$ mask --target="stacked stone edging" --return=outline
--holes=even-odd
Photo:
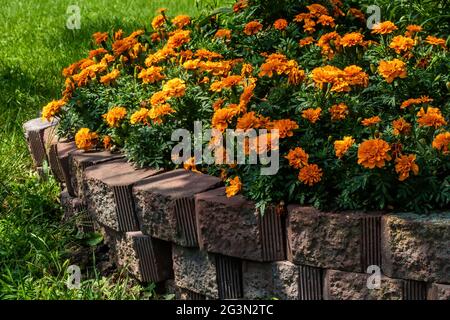
[[[241,196],[227,198],[222,182],[215,177],[181,170],[167,171],[147,169],[136,169],[124,159],[123,155],[102,151],[85,152],[77,150],[72,142],[62,142],[49,135],[52,125],[34,120],[24,127],[35,167],[40,169],[47,160],[55,176],[65,189],[60,196],[67,217],[77,216],[88,225],[82,231],[99,230],[115,254],[117,263],[140,281],[161,283],[179,299],[241,299],[272,298],[309,300],[326,299],[396,299],[401,300],[450,299],[450,213],[426,215],[349,212],[340,213],[324,212],[308,207],[293,205],[288,207],[287,213],[279,215],[273,206],[262,217],[255,208],[255,204]],[[380,289],[369,289],[368,284],[375,276],[365,272],[369,266],[378,266],[382,272]]]

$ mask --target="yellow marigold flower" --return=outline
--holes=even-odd
[[[376,167],[380,168],[384,167],[386,161],[390,161],[391,157],[388,153],[391,149],[388,143],[381,139],[374,139],[370,140],[367,140],[361,143],[358,149],[358,164],[359,164],[366,168],[373,169]]]
[[[86,128],[82,128],[76,133],[75,138],[75,143],[78,149],[82,149],[86,151],[91,149],[95,147],[97,144],[98,136],[96,132],[91,132],[90,129]]]
[[[354,145],[355,141],[351,136],[344,136],[343,140],[336,140],[334,143],[334,147],[336,156],[340,159],[347,153],[350,148]]]
[[[173,110],[170,105],[166,103],[162,105],[154,106],[149,110],[149,117],[156,123],[162,123],[162,117],[163,117],[170,114],[175,113],[175,112],[174,108]]]
[[[108,39],[108,33],[106,32],[97,32],[92,35],[92,36],[94,40],[97,45],[101,45],[102,43],[107,41]]]
[[[157,30],[161,28],[164,25],[165,21],[165,17],[161,14],[162,15],[158,15],[153,19],[151,24],[153,29]]]
[[[309,36],[309,37],[304,38],[299,41],[299,45],[302,47],[308,45],[309,45],[315,42],[314,38]]]
[[[101,77],[100,80],[101,83],[106,85],[110,85],[110,83],[114,81],[120,76],[120,72],[118,69],[114,69],[109,73]]]
[[[232,197],[239,193],[240,192],[242,188],[242,184],[239,177],[238,176],[234,177],[236,178],[230,179],[229,184],[226,188],[226,194],[228,198]]]
[[[181,97],[185,95],[186,87],[185,82],[179,78],[175,78],[168,81],[164,84],[163,89],[162,91],[166,93],[169,97]]]
[[[427,43],[435,46],[439,46],[443,48],[444,50],[446,47],[446,40],[441,38],[439,38],[432,36],[427,36],[426,40],[424,41]]]
[[[146,108],[141,108],[141,109],[133,113],[130,118],[130,122],[133,126],[134,125],[139,123],[147,125],[149,122],[148,123],[149,115],[149,110]]]
[[[110,150],[112,146],[112,138],[109,136],[107,135],[103,137],[103,146],[105,150]]]
[[[159,92],[154,93],[150,99],[150,104],[153,106],[155,106],[166,103],[166,101],[170,98],[167,94],[167,93],[163,91],[159,91]]]
[[[263,25],[259,22],[255,20],[256,21],[252,21],[246,24],[244,28],[244,33],[247,35],[254,35],[261,31],[263,27]]]
[[[315,109],[311,108],[309,108],[307,109],[302,111],[302,117],[306,119],[310,122],[314,124],[315,123],[320,119],[320,117],[322,109],[319,107]]]
[[[287,28],[288,24],[288,21],[284,19],[279,19],[275,21],[273,25],[275,29],[279,30],[283,30]]]
[[[142,69],[140,73],[138,74],[138,78],[143,80],[143,83],[150,84],[152,84],[165,78],[165,76],[160,72],[164,69],[161,67],[152,66],[146,69]]]
[[[188,30],[178,30],[174,32],[172,36],[170,36],[167,42],[167,48],[170,49],[175,49],[180,47],[184,44],[188,43],[191,40],[190,35],[190,31]]]
[[[447,125],[447,122],[443,116],[439,108],[435,108],[430,106],[431,107],[428,107],[426,113],[423,107],[420,110],[417,114],[419,126],[430,127],[438,128],[442,126]]]
[[[411,38],[399,35],[400,36],[395,36],[392,40],[390,44],[390,48],[394,49],[397,54],[400,54],[405,52],[408,51],[414,47],[415,43],[415,41]]]
[[[298,178],[302,183],[306,185],[311,186],[320,182],[323,175],[322,169],[317,165],[315,164],[308,164],[301,168],[299,173]]]
[[[347,105],[343,103],[338,103],[340,104],[334,105],[329,109],[329,111],[331,115],[331,120],[336,121],[345,119],[349,112],[348,106]]]
[[[289,163],[290,166],[296,169],[299,169],[306,165],[308,165],[309,156],[305,151],[305,150],[300,147],[296,147],[295,149],[291,149],[286,157],[284,158],[288,159]]]
[[[417,175],[419,171],[419,167],[418,166],[415,162],[416,158],[416,155],[411,154],[409,155],[402,155],[396,158],[395,161],[396,162],[395,169],[396,171],[399,175],[399,181],[403,181],[407,179],[409,177],[411,170],[415,176],[416,175]]]
[[[214,37],[217,38],[227,39],[231,39],[231,30],[225,29],[219,29],[216,33]]]
[[[278,133],[279,138],[293,137],[293,130],[295,130],[299,128],[298,124],[294,121],[289,119],[282,119],[280,120],[276,120],[272,121],[269,125],[269,129],[271,129],[278,130],[279,134]]]
[[[402,117],[398,119],[393,121],[392,126],[393,124],[393,131],[394,135],[407,135],[411,132],[411,128],[412,128],[411,124],[408,122]]]
[[[222,132],[227,128],[229,123],[233,117],[234,113],[231,109],[227,108],[222,108],[224,109],[219,109],[215,111],[212,120],[212,127]]]
[[[176,26],[179,29],[181,29],[190,24],[190,17],[187,15],[179,15],[172,19],[172,24]]]
[[[109,110],[106,114],[103,115],[107,124],[111,127],[118,127],[121,120],[123,120],[126,116],[127,112],[125,108],[123,107],[113,107],[113,108]]]
[[[396,25],[390,21],[386,21],[377,24],[373,26],[372,33],[373,34],[380,34],[382,35],[389,34],[398,29]]]
[[[372,126],[381,122],[381,118],[379,116],[375,116],[373,117],[367,118],[362,120],[361,123],[364,126]]]
[[[398,59],[394,59],[390,61],[383,61],[385,60],[380,61],[380,64],[378,68],[378,72],[383,76],[387,83],[391,83],[393,82],[395,78],[405,78],[407,77],[407,73],[406,64],[402,61]]]
[[[49,103],[45,106],[43,107],[42,112],[42,118],[48,121],[49,121],[59,113],[66,103],[67,102],[61,99],[62,100],[54,100]]]
[[[437,150],[442,152],[444,154],[448,154],[450,149],[450,132],[444,132],[439,134],[434,138],[434,139],[432,143],[432,147]]]
[[[341,39],[340,44],[344,47],[351,47],[359,45],[362,46],[364,43],[364,37],[361,33],[357,32],[352,32],[344,35]]]

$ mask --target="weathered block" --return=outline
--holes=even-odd
[[[70,195],[75,196],[75,193],[73,189],[71,181],[70,166],[70,159],[69,157],[71,153],[77,150],[76,144],[72,141],[60,141],[54,146],[49,150],[50,160],[53,156],[52,153],[56,151],[56,156],[61,175],[61,179],[64,183]]]
[[[433,283],[428,290],[427,300],[450,300],[450,285],[448,285]]]
[[[46,147],[47,158],[49,163],[49,165],[53,175],[57,181],[61,184],[65,183],[65,178],[59,162],[58,155],[58,143],[60,142],[56,135],[48,142],[48,143]]]
[[[32,157],[33,161],[35,167],[40,167],[44,164],[42,163],[47,160],[46,153],[45,143],[50,131],[53,131],[58,122],[56,119],[50,122],[46,121],[41,118],[37,118],[29,121],[23,124],[23,129],[30,153]]]
[[[63,221],[73,221],[79,231],[85,233],[92,232],[95,230],[94,223],[91,217],[87,212],[86,206],[84,204],[81,199],[71,196],[66,189],[61,192],[60,197],[60,202],[64,212]]]
[[[216,269],[216,262],[214,256],[198,249],[184,248],[173,244],[172,252],[173,256],[173,266],[175,283],[179,287],[207,296],[217,299],[219,298],[219,293]]]
[[[319,211],[311,207],[289,206],[287,224],[288,259],[294,263],[316,267],[336,269],[357,272],[363,272],[370,265],[381,265],[381,226],[381,214],[347,213],[332,213]]]
[[[70,179],[73,190],[76,196],[84,200],[84,194],[83,173],[88,167],[116,159],[120,159],[124,157],[122,154],[114,154],[108,151],[89,151],[77,150],[69,153],[69,167]]]
[[[135,232],[119,233],[106,227],[104,227],[109,238],[108,244],[112,247],[116,259],[117,265],[125,269],[138,280],[144,282],[161,282],[173,278],[171,250],[171,244],[142,234],[141,232]]]
[[[193,247],[198,246],[197,231],[195,217],[195,208],[194,195],[209,190],[221,185],[221,180],[212,176],[190,172],[185,170],[177,170],[165,173],[140,181],[134,186],[133,191],[137,215],[143,232],[157,238],[174,242],[182,246],[189,247]]]
[[[327,300],[403,300],[403,281],[382,276],[380,287],[379,289],[369,289],[367,283],[371,275],[367,274],[356,273],[333,270],[327,270],[325,275],[324,286],[324,298]]]
[[[211,298],[208,299],[207,297],[201,294],[191,291],[187,289],[181,288],[177,288],[175,295],[176,300],[197,300],[195,301],[204,300],[210,300]]]
[[[145,169],[136,169],[124,159],[116,159],[86,168],[84,175],[85,197],[89,213],[99,222],[112,229],[118,231],[139,231],[139,226],[135,212],[134,203],[132,195],[132,186],[137,182],[161,172],[161,170]]]
[[[419,281],[443,283],[446,284],[450,283],[450,213],[443,213],[427,215],[407,214],[389,215],[383,217],[382,222],[382,262],[383,272],[390,277],[408,279]]]
[[[287,261],[283,261],[270,263],[262,263],[258,262],[244,261],[243,264],[243,296],[245,299],[278,298],[284,300],[297,300],[299,297],[299,267]]]
[[[196,215],[199,238],[199,244],[201,248],[209,252],[255,261],[280,261],[285,259],[284,226],[284,221],[282,216],[276,214],[273,208],[268,209],[263,217],[256,209],[253,202],[248,201],[243,197],[239,195],[228,199],[225,194],[225,188],[221,188],[196,195]]]

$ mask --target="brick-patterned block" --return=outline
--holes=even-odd
[[[49,122],[41,118],[37,118],[28,121],[23,124],[23,129],[30,153],[32,157],[33,161],[35,167],[40,167],[44,164],[42,163],[47,160],[46,153],[46,141],[53,131],[58,122],[55,120]]]
[[[161,282],[173,278],[171,244],[167,242],[152,238],[143,234],[139,231],[135,232],[120,233],[103,226],[105,232],[108,239],[106,241],[112,249],[118,266],[124,268],[139,281],[146,282]]]
[[[69,157],[69,168],[70,182],[75,195],[83,200],[84,200],[84,192],[83,176],[84,172],[88,167],[109,161],[116,159],[119,159],[125,157],[120,154],[114,154],[108,151],[89,151],[78,150],[70,152]]]
[[[258,262],[244,261],[243,264],[243,295],[245,299],[278,298],[284,300],[297,300],[299,297],[299,267],[288,261],[284,261],[269,263],[262,263]]]
[[[89,212],[97,221],[114,230],[119,231],[139,231],[139,226],[135,212],[132,194],[132,186],[137,182],[161,172],[160,170],[146,169],[136,169],[124,159],[118,159],[87,167],[84,173],[85,198]]]
[[[450,285],[448,285],[433,283],[428,290],[428,294],[427,299],[430,300],[450,300]]]
[[[221,180],[215,177],[192,172],[181,169],[165,173],[140,181],[134,186],[133,191],[137,215],[143,232],[152,236],[163,240],[175,242],[179,245],[187,247],[193,247],[198,246],[197,232],[195,218],[195,204],[194,197],[195,195],[217,187],[221,185]]]
[[[327,300],[403,300],[403,288],[404,284],[402,280],[393,279],[383,276],[381,278],[380,288],[376,289],[369,289],[367,284],[368,280],[371,275],[367,274],[356,273],[333,270],[327,270],[325,275],[324,286],[324,298]]]
[[[288,259],[294,263],[316,267],[358,272],[362,272],[370,265],[381,265],[381,215],[377,214],[351,213],[332,213],[319,211],[311,207],[289,206],[287,224]]]
[[[60,197],[60,202],[63,209],[64,214],[63,221],[72,221],[76,226],[79,231],[84,233],[93,232],[95,228],[94,223],[91,217],[87,212],[86,206],[84,204],[81,199],[71,196],[66,189],[61,192]]]
[[[60,141],[54,145],[51,145],[48,151],[49,155],[50,163],[54,162],[53,158],[56,157],[57,164],[54,164],[56,170],[60,171],[60,178],[65,185],[70,195],[75,196],[75,193],[72,186],[70,172],[70,154],[76,151],[77,147],[73,141]]]
[[[258,261],[278,261],[285,260],[284,225],[283,217],[275,213],[273,208],[268,209],[263,216],[256,210],[253,202],[248,201],[243,197],[239,195],[231,198],[227,198],[225,192],[225,188],[220,188],[196,195],[196,216],[200,247],[209,252],[222,254],[228,256],[249,260]]]
[[[432,282],[450,284],[450,213],[423,215],[404,213],[406,214],[388,215],[384,216],[382,220],[382,262],[383,272],[390,277],[408,279],[419,281]]]

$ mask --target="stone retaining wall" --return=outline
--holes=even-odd
[[[55,176],[62,186],[61,201],[67,216],[78,216],[80,228],[85,231],[94,229],[103,233],[105,240],[114,252],[117,263],[140,281],[159,283],[179,299],[240,299],[275,298],[296,300],[339,299],[397,299],[401,300],[450,299],[450,212],[428,215],[349,212],[342,213],[322,212],[312,208],[290,205],[286,213],[279,215],[274,208],[269,208],[263,217],[255,211],[255,204],[241,196],[227,198],[222,182],[215,177],[179,170],[167,172],[149,169],[136,169],[120,155],[107,152],[85,152],[77,150],[72,142],[59,141],[46,133],[52,127],[36,119],[24,125],[36,170],[47,160]],[[379,286],[371,287],[377,275],[366,272],[369,266],[378,266],[381,270]]]

